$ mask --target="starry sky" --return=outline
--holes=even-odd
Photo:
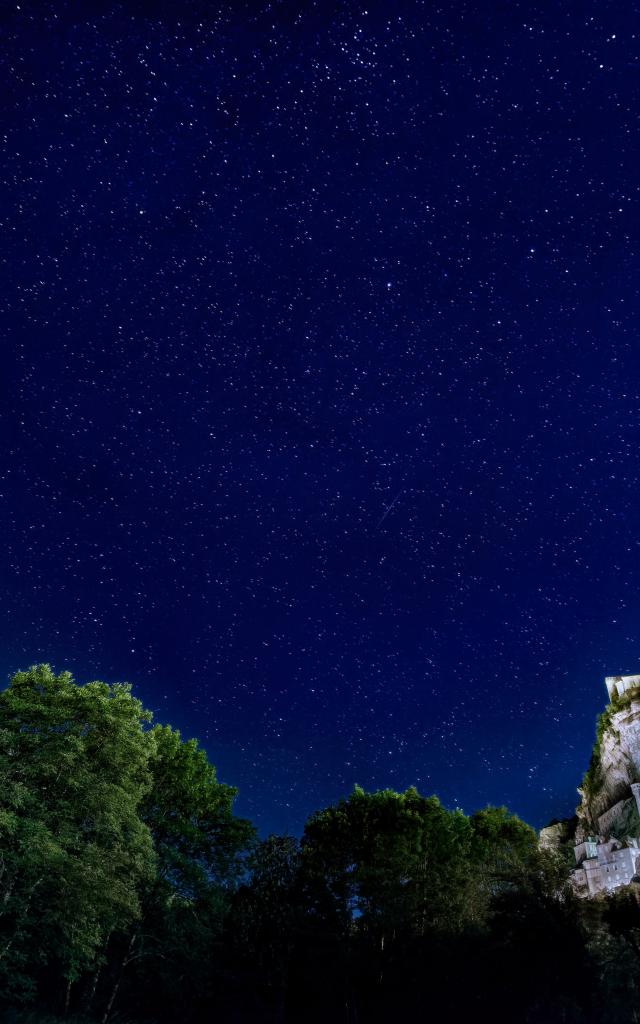
[[[639,164],[640,26],[632,5],[616,2],[297,3],[26,2],[1,7],[3,343],[0,352],[1,678],[38,660],[72,670],[77,679],[128,680],[156,716],[201,739],[224,781],[240,786],[237,810],[267,830],[299,832],[308,813],[361,786],[420,789],[466,811],[502,802],[537,826],[573,811],[608,673],[640,671]]]

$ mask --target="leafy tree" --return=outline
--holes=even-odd
[[[424,798],[412,787],[402,794],[389,790],[368,794],[357,786],[349,798],[312,816],[306,824],[302,841],[304,860],[308,877],[325,878],[326,896],[333,905],[333,912],[348,930],[355,920],[358,929],[376,933],[382,947],[395,932],[405,929],[422,935],[426,928],[440,927],[453,928],[464,919],[469,850],[472,836],[468,819],[459,811],[448,812],[435,797]]]
[[[151,832],[158,859],[157,885],[164,885],[177,895],[192,899],[203,888],[215,883],[223,890],[228,891],[234,886],[244,869],[243,855],[255,832],[250,823],[233,815],[232,806],[237,793],[236,789],[218,781],[215,769],[196,740],[183,741],[179,732],[166,725],[157,725],[150,731],[153,742],[150,764],[152,785],[140,809],[141,816]]]
[[[3,992],[24,997],[33,994],[39,968],[56,964],[66,980],[67,1003],[71,986],[89,966],[97,964],[109,934],[128,927],[140,914],[139,889],[154,876],[155,862],[151,833],[138,814],[139,805],[152,784],[147,762],[153,740],[142,727],[150,718],[125,684],[110,686],[96,681],[79,687],[67,671],[56,676],[48,665],[40,665],[16,674],[0,696],[0,976]]]
[[[284,1019],[286,998],[293,953],[300,939],[305,907],[302,902],[300,887],[300,844],[294,837],[270,835],[256,846],[248,861],[249,877],[237,894],[229,924],[229,932],[237,967],[241,972],[245,988],[250,990],[254,1008],[256,994],[273,1012],[277,1019]]]
[[[244,867],[244,855],[253,838],[253,827],[232,815],[235,790],[217,781],[215,770],[195,741],[185,741],[168,726],[148,727],[151,718],[126,685],[92,682],[80,687],[67,672],[55,675],[47,664],[16,674],[0,697],[0,992],[9,1000],[43,998],[51,1004],[69,1008],[73,984],[82,981],[72,1005],[101,1009],[103,1021],[110,1015],[124,975],[131,974],[140,987],[177,1000],[184,982],[189,982],[193,1004],[211,990],[216,950],[220,945],[224,918]]]
[[[179,732],[166,725],[152,727],[149,767],[152,783],[140,807],[140,816],[152,836],[158,867],[152,882],[145,887],[142,897],[143,916],[126,937],[113,945],[111,975],[112,983],[107,1005],[112,1007],[126,967],[132,966],[128,987],[130,994],[134,989],[165,1008],[172,1004],[185,1020],[184,987],[188,979],[191,1000],[195,1004],[211,995],[216,972],[215,960],[221,944],[223,927],[233,894],[245,870],[245,857],[254,840],[254,830],[250,823],[233,815],[232,806],[237,790],[218,781],[216,772],[195,740],[183,741]]]
[[[531,872],[539,870],[543,861],[549,866],[554,858],[541,854],[537,835],[534,830],[515,815],[510,814],[505,807],[488,806],[470,816],[472,832],[471,855],[474,865],[474,914],[478,923],[483,922],[489,912],[491,900],[506,889],[511,890],[526,882]]]
[[[468,819],[459,811],[448,812],[435,797],[421,797],[413,787],[402,794],[389,790],[369,794],[357,787],[348,798],[311,816],[305,827],[302,842],[301,880],[305,904],[307,931],[303,973],[297,984],[298,1005],[306,989],[320,1008],[317,1019],[337,1011],[338,1003],[348,1006],[354,1016],[377,1019],[374,1014],[393,1011],[386,998],[398,1003],[398,993],[405,988],[404,966],[430,935],[438,935],[440,944],[463,927],[468,915],[466,893],[470,880],[468,857],[472,835]],[[326,993],[332,976],[336,993],[334,1005],[328,1006]]]
[[[539,849],[536,833],[504,808],[486,807],[469,818],[412,789],[367,793],[357,787],[349,797],[310,816],[301,841],[274,835],[257,844],[252,826],[233,814],[234,789],[219,782],[203,749],[168,726],[150,727],[150,717],[125,685],[76,684],[68,673],[56,675],[46,665],[16,675],[0,697],[0,988],[5,1008],[21,999],[63,1012],[81,1009],[106,1023],[117,1006],[129,1019],[190,1022],[256,1020],[318,1024],[333,1016],[346,1022],[490,1016],[498,1024],[521,1020],[536,1024],[635,1019],[640,983],[640,915],[634,890],[588,906],[573,897],[562,858]]]

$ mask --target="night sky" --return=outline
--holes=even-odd
[[[2,91],[2,300],[0,494],[1,678],[40,660],[87,679],[128,680],[156,717],[200,738],[224,781],[240,786],[237,810],[266,830],[299,832],[307,815],[360,785],[436,792],[450,808],[504,803],[536,826],[572,811],[591,749],[595,716],[605,703],[604,674],[640,670],[640,247],[639,196],[640,24],[631,6],[621,2],[349,3],[4,3],[0,12]]]

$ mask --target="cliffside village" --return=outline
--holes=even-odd
[[[605,782],[596,798],[588,797],[581,789],[582,803],[577,809],[578,821],[574,837],[575,866],[571,878],[578,895],[588,898],[609,892],[634,881],[640,882],[640,830],[637,823],[640,819],[640,696],[640,675],[607,677],[605,681],[610,701],[616,700],[626,693],[634,694],[628,707],[614,714],[613,721],[600,752],[601,766]],[[541,830],[542,846],[558,846],[561,841],[561,824]],[[627,825],[636,834],[626,834]],[[591,834],[593,827],[597,823],[597,834]]]

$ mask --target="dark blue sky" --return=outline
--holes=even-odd
[[[488,802],[505,803],[536,825],[571,811],[605,693],[604,673],[640,670],[639,141],[640,27],[632,5],[609,2],[399,3],[5,3],[0,14],[5,142],[2,173],[3,299],[1,493],[2,678],[38,660],[71,669],[77,678],[127,679],[158,716],[201,738],[224,780],[241,787],[237,808],[265,829],[298,831],[308,813],[360,785],[417,788],[470,811]]]

